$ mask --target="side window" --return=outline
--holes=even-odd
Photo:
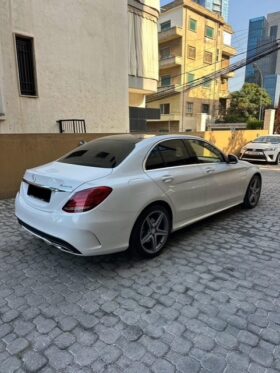
[[[149,170],[157,169],[162,168],[164,167],[164,163],[158,148],[158,146],[156,146],[151,152],[146,162],[146,169]]]
[[[187,150],[182,140],[168,140],[162,142],[155,147],[148,157],[146,165],[146,169],[153,169],[165,167],[172,167],[185,165],[194,163],[194,158]]]
[[[196,158],[197,159],[197,163],[216,163],[223,162],[225,161],[223,156],[221,152],[213,146],[203,141],[194,139],[189,139],[191,140],[185,140],[187,146],[192,153]]]

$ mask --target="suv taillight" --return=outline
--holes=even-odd
[[[100,186],[102,187],[97,187],[83,190],[78,192],[74,194],[70,200],[64,205],[63,210],[69,213],[77,213],[89,211],[97,206],[102,202],[109,196],[112,191],[112,188],[104,186]]]

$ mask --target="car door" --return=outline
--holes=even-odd
[[[205,200],[206,188],[203,170],[194,163],[184,144],[183,140],[179,139],[170,139],[158,143],[151,151],[147,159],[145,167],[145,171],[150,178],[161,188],[168,197],[172,204],[176,215],[174,218],[174,225],[186,222],[204,214],[205,210]]]
[[[208,211],[211,212],[242,202],[244,195],[244,191],[246,180],[246,168],[241,163],[231,164],[227,162],[225,157],[217,148],[205,141],[198,139],[189,139],[184,141],[189,150],[189,152],[196,156],[197,162],[206,176],[207,191],[206,194],[206,206]]]

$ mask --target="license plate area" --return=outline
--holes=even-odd
[[[29,184],[27,194],[32,197],[43,201],[48,203],[50,202],[51,194],[51,190],[49,189],[34,185]]]
[[[253,151],[246,151],[246,155],[260,155],[258,156],[263,155],[263,152]]]

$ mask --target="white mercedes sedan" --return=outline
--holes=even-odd
[[[27,231],[60,249],[72,254],[88,256],[124,251],[128,248],[134,252],[146,257],[153,257],[159,254],[165,246],[170,233],[211,215],[240,204],[247,208],[256,207],[261,194],[262,178],[258,168],[231,155],[227,156],[211,144],[197,137],[183,135],[141,136],[127,134],[104,137],[82,145],[56,161],[26,171],[16,198],[16,208],[15,212],[19,222]]]

